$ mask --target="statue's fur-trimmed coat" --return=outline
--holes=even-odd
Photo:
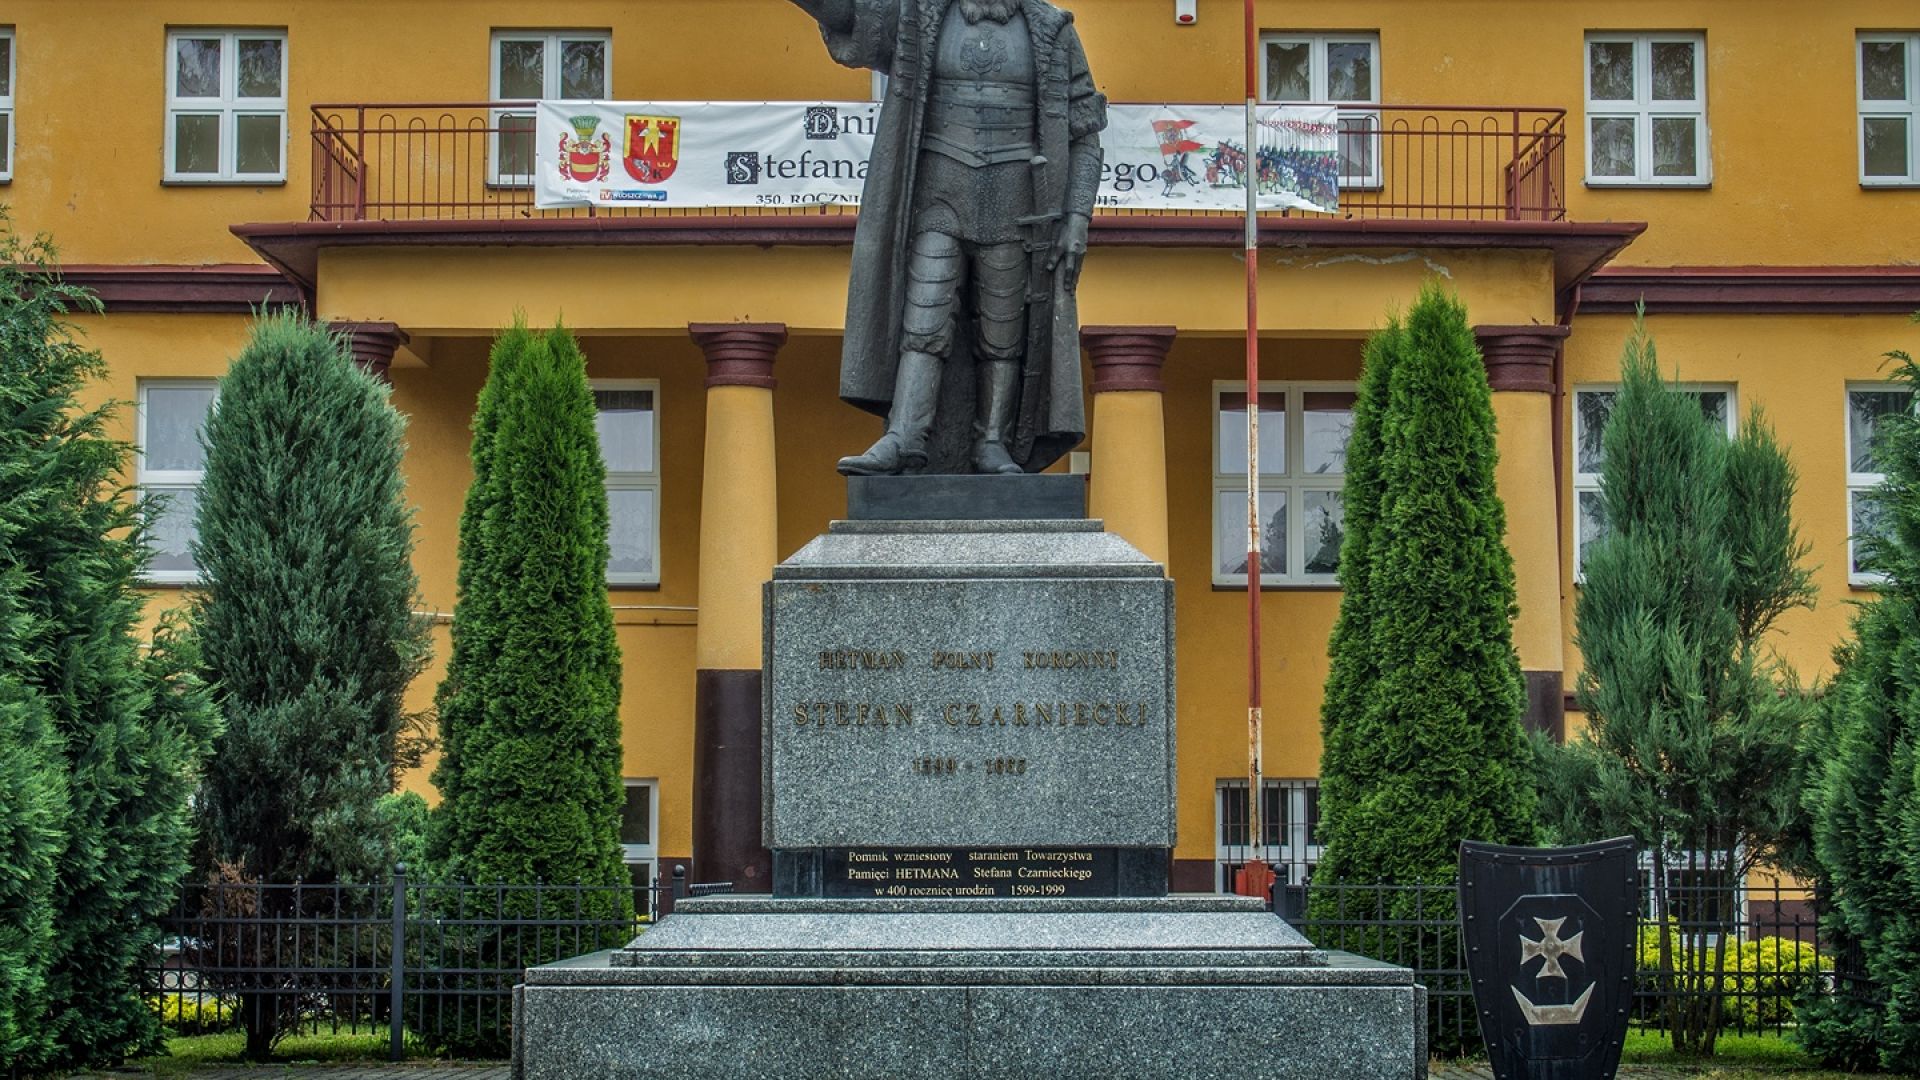
[[[854,0],[851,30],[822,27],[830,54],[840,64],[879,71],[890,76],[854,242],[840,388],[842,400],[883,417],[890,411],[898,366],[913,190],[927,114],[932,66],[942,23],[953,0]],[[1043,0],[1021,0],[1032,41],[1038,81],[1038,147],[1046,163],[1035,170],[1034,206],[1041,213],[1065,214],[1076,144],[1106,127],[1106,100],[1096,90],[1070,14]],[[1056,276],[1047,353],[1027,356],[1025,364],[1040,366],[1034,440],[1021,465],[1031,472],[1043,469],[1078,444],[1086,431],[1079,352],[1077,311],[1073,291]],[[957,347],[947,370],[933,432],[929,472],[965,471],[973,414],[974,377],[964,349]]]

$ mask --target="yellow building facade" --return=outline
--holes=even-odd
[[[99,291],[107,313],[77,319],[113,371],[99,394],[131,402],[124,433],[142,448],[136,483],[177,495],[154,573],[155,606],[176,604],[193,577],[185,546],[196,463],[191,434],[258,305],[299,305],[348,332],[409,419],[406,477],[418,512],[418,570],[444,661],[470,419],[492,336],[517,313],[579,333],[602,404],[616,522],[609,590],[623,653],[629,857],[641,868],[691,860],[696,875],[756,886],[758,682],[761,584],[772,568],[846,510],[835,459],[865,448],[876,425],[835,397],[853,216],[843,212],[539,211],[511,176],[526,100],[867,100],[870,76],[834,66],[808,19],[785,0],[386,0],[15,0],[1,12],[0,193],[18,230],[54,234],[73,280]],[[1325,643],[1336,614],[1340,435],[1365,336],[1436,276],[1466,301],[1490,369],[1520,607],[1514,638],[1529,683],[1528,723],[1563,731],[1578,660],[1571,624],[1600,432],[1635,305],[1643,302],[1664,363],[1730,423],[1764,409],[1801,472],[1795,512],[1818,565],[1819,607],[1786,618],[1777,645],[1805,679],[1822,677],[1867,581],[1850,563],[1856,494],[1875,482],[1861,445],[1890,397],[1880,357],[1920,336],[1905,318],[1920,302],[1920,9],[1899,0],[1583,0],[1262,0],[1263,74],[1269,97],[1340,104],[1345,211],[1262,217],[1262,409],[1275,415],[1265,622],[1267,857],[1302,872],[1311,863]],[[1091,432],[1070,467],[1088,474],[1093,514],[1168,566],[1177,591],[1179,787],[1175,888],[1213,889],[1245,854],[1245,631],[1234,437],[1243,408],[1241,223],[1229,216],[1134,211],[1098,214],[1080,294]],[[1178,25],[1173,0],[1069,0],[1100,88],[1115,102],[1230,102],[1241,98],[1240,4],[1199,0],[1197,23]],[[414,704],[429,704],[438,667],[414,687]]]

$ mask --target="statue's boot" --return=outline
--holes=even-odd
[[[977,419],[974,428],[975,437],[971,453],[971,464],[978,474],[1021,474],[1024,470],[1012,458],[1005,442],[1012,421],[1020,371],[1019,363],[1011,361],[981,359],[978,363],[978,384]]]
[[[843,475],[893,475],[924,467],[927,461],[926,447],[936,407],[941,374],[941,361],[936,357],[919,351],[907,351],[902,354],[896,379],[896,388],[886,432],[865,453],[840,459],[836,469]]]

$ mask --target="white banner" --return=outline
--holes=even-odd
[[[535,203],[540,209],[583,205],[709,208],[760,207],[799,208],[827,203],[859,204],[881,108],[878,102],[791,103],[542,101],[537,111]],[[1112,105],[1098,205],[1113,208],[1216,210],[1244,209],[1246,168],[1244,108],[1230,105]],[[1269,106],[1261,108],[1257,166],[1261,209],[1338,210],[1337,117],[1333,106]]]

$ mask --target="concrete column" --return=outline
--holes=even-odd
[[[355,361],[364,369],[383,382],[391,382],[389,371],[393,355],[399,347],[408,344],[410,337],[392,322],[334,322],[329,324],[330,331],[348,336]]]
[[[762,685],[762,589],[776,561],[776,469],[772,393],[774,360],[788,333],[780,324],[693,324],[688,329],[705,354],[708,367],[699,554],[692,837],[694,882],[732,881],[740,892],[766,892],[770,884],[770,857],[762,843],[761,689]]]
[[[1165,566],[1169,557],[1169,539],[1165,429],[1161,370],[1177,331],[1171,326],[1090,326],[1082,329],[1082,341],[1092,364],[1093,421],[1092,460],[1089,513],[1106,521],[1107,528]]]
[[[1562,626],[1559,479],[1554,396],[1560,349],[1570,327],[1533,325],[1484,325],[1474,328],[1489,377],[1498,432],[1497,486],[1506,508],[1506,541],[1513,557],[1519,610],[1514,622],[1514,640],[1527,686],[1527,727],[1564,738],[1564,635]]]

